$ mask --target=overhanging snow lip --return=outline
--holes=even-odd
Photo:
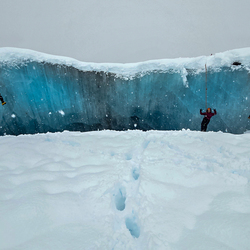
[[[4,47],[0,49],[0,63],[14,66],[23,63],[32,61],[55,64],[61,64],[67,66],[71,66],[83,71],[99,71],[108,72],[116,74],[120,77],[134,77],[140,73],[145,74],[156,70],[159,71],[167,71],[172,70],[178,72],[184,68],[191,70],[197,70],[197,73],[204,70],[205,70],[205,63],[210,70],[223,67],[232,67],[235,61],[240,61],[244,67],[250,67],[250,47],[248,48],[237,49],[219,53],[209,56],[203,56],[191,58],[162,59],[135,63],[104,63],[82,62],[72,58],[53,55],[26,49]]]

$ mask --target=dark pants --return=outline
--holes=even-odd
[[[3,104],[4,101],[2,96],[0,94],[0,100]]]
[[[201,124],[201,131],[204,131],[204,133],[207,129],[207,125],[209,124],[210,120],[205,117],[204,117]]]

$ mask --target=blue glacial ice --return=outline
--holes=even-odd
[[[208,131],[221,131],[233,133],[243,133],[250,128],[250,122],[247,118],[250,114],[250,48],[229,51],[205,57],[158,60],[129,64],[108,64],[84,63],[68,58],[48,55],[28,50],[9,48],[0,48],[0,92],[8,104],[0,107],[0,135],[9,134],[28,134],[61,131],[65,130],[76,131],[89,131],[106,129],[117,130],[137,129],[146,130],[178,130],[183,129],[200,130],[200,124],[203,117],[199,113],[200,108],[205,108],[205,84],[206,80],[205,63],[207,66],[207,96],[208,106],[217,109],[217,115],[213,117],[208,127]],[[240,65],[232,65],[236,62],[240,62]]]

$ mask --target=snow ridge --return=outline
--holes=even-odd
[[[49,64],[63,65],[75,68],[82,71],[87,71],[108,72],[116,74],[119,77],[132,79],[134,77],[138,74],[143,74],[144,76],[147,72],[160,71],[165,72],[171,70],[182,73],[184,78],[186,73],[184,69],[188,69],[197,70],[197,73],[200,73],[200,69],[204,71],[204,67],[205,63],[210,69],[217,69],[223,67],[231,67],[235,61],[239,62],[246,67],[250,67],[250,48],[237,49],[219,53],[209,56],[203,56],[191,58],[161,59],[135,63],[101,63],[83,62],[70,58],[61,56],[57,56],[34,51],[26,49],[12,48],[6,47],[4,48],[0,48],[0,64],[7,65],[13,67],[17,67],[28,62],[51,63]]]

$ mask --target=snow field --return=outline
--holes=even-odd
[[[50,133],[44,134],[0,137],[0,249],[184,249],[248,249],[250,244],[250,190],[249,186],[250,170],[250,134],[237,135],[210,132],[206,133],[184,130],[180,131],[127,131],[123,132],[105,131],[82,133],[76,132]]]

